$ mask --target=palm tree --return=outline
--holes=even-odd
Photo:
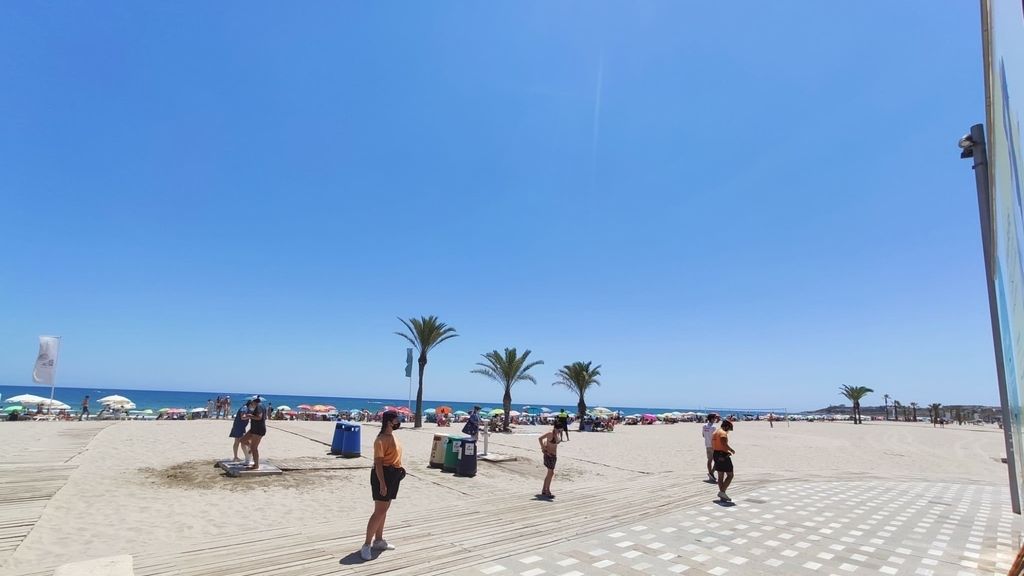
[[[586,409],[585,394],[590,387],[600,385],[599,379],[601,365],[593,366],[591,361],[585,362],[578,361],[564,366],[555,373],[559,380],[551,385],[564,386],[578,395],[578,420],[582,422]]]
[[[934,428],[937,423],[940,416],[941,403],[934,403],[929,406],[931,413],[931,418]]]
[[[912,421],[916,422],[917,420],[916,414],[916,410],[919,405],[915,402],[911,402],[910,405],[912,409]]]
[[[406,319],[398,318],[409,332],[394,332],[404,338],[419,351],[418,366],[418,383],[414,427],[418,428],[422,427],[422,410],[423,380],[425,368],[428,361],[428,352],[444,341],[458,336],[455,329],[442,322],[435,316]]]
[[[889,419],[888,408],[888,402],[891,398],[892,397],[888,394],[884,394],[883,396],[885,403],[884,419],[887,421]]]
[[[860,400],[873,391],[872,389],[862,386],[855,387],[847,385],[840,386],[840,393],[852,402],[853,408],[854,423],[858,424],[862,423],[860,412]]]
[[[899,411],[901,404],[899,401],[894,399],[892,402],[893,412],[893,420],[897,422],[899,421]]]
[[[522,356],[518,356],[516,348],[504,348],[504,355],[495,350],[482,355],[486,362],[477,363],[478,368],[470,372],[483,375],[504,386],[503,407],[504,411],[503,426],[503,431],[509,431],[509,424],[511,408],[511,390],[514,384],[521,381],[528,381],[536,384],[536,379],[527,372],[534,367],[544,363],[542,360],[526,363],[531,351],[526,349]]]

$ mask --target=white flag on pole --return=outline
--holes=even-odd
[[[53,386],[55,379],[55,372],[60,343],[60,337],[48,336],[39,336],[39,351],[33,372],[33,380],[37,383]]]

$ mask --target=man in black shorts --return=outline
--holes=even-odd
[[[728,434],[733,428],[732,422],[728,420],[723,420],[720,427],[712,436],[712,441],[714,468],[718,475],[718,483],[719,491],[718,496],[722,501],[731,502],[726,492],[733,478],[734,470],[731,455],[736,453],[729,444]]]
[[[90,415],[89,400],[90,396],[86,395],[82,402],[82,407],[80,415],[79,420],[80,421],[85,417]]]

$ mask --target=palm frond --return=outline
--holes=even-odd
[[[395,334],[400,336],[404,338],[411,344],[416,348],[418,349],[419,347],[417,342],[407,334],[400,332],[395,331]]]

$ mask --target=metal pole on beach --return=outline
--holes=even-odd
[[[54,398],[55,390],[55,382],[58,363],[59,353],[60,346],[58,344],[57,352],[54,356],[54,361],[53,374],[51,380],[51,387],[50,402],[47,410],[47,414],[51,413]],[[57,336],[58,341],[60,341],[61,336]]]
[[[989,301],[990,319],[996,366],[997,380],[1002,411],[1003,427],[1012,511],[1021,514],[1016,463],[1016,456],[1013,444],[1013,430],[1016,426],[1013,421],[1009,404],[1003,350],[1003,341],[999,316],[995,270],[996,258],[994,242],[992,235],[993,226],[992,205],[993,200],[989,183],[989,169],[984,125],[978,124],[971,127],[970,133],[960,141],[961,157],[974,159],[972,167],[975,173],[984,260]]]

